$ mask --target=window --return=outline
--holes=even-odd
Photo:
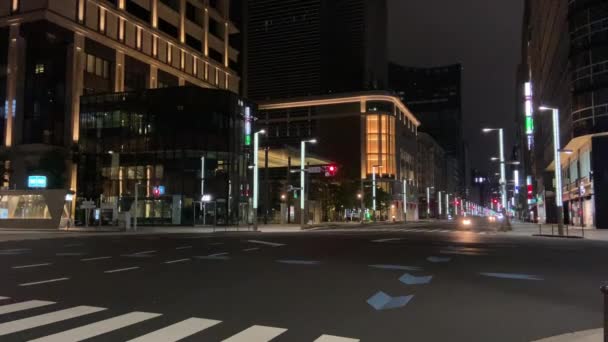
[[[105,79],[110,79],[110,62],[106,60],[100,58],[93,55],[87,54],[86,57],[86,72],[101,77]]]
[[[43,74],[45,71],[45,65],[43,63],[39,63],[35,65],[35,74]]]

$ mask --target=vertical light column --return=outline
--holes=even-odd
[[[158,0],[150,0],[151,18],[151,26],[154,28],[158,28]]]
[[[208,44],[209,38],[209,16],[208,9],[205,5],[203,19],[203,29],[204,33],[203,40],[203,50],[204,56],[208,57],[209,47],[209,42]]]
[[[228,21],[226,21],[224,27],[224,66],[227,67],[229,66],[229,25]]]
[[[438,193],[437,199],[438,197],[438,218],[441,218],[442,214],[442,193],[440,190]]]
[[[20,1],[18,0],[11,0],[11,13],[15,13],[15,12],[19,11],[19,5]]]
[[[71,81],[70,79],[72,97],[71,98],[71,119],[72,143],[78,143],[79,137],[79,124],[80,102],[80,96],[82,95],[85,60],[84,48],[85,40],[85,36],[79,33],[74,33],[74,41],[71,53],[72,58],[70,67]]]
[[[499,132],[499,139],[500,167],[500,171],[501,199],[501,203],[504,211],[507,209],[507,202],[506,179],[504,148],[504,131],[502,128],[498,130]]]
[[[404,223],[407,219],[407,180],[404,179],[402,182],[403,182],[403,211]]]
[[[114,92],[124,92],[124,75],[125,69],[124,71],[125,64],[124,66],[125,56],[123,51],[116,50],[116,59],[114,79]]]
[[[373,165],[372,170],[372,199],[373,203],[372,207],[375,213],[376,209],[376,169]]]
[[[427,211],[427,218],[430,218],[430,189],[431,188],[427,187]]]
[[[300,173],[300,197],[301,219],[301,225],[303,226],[307,223],[303,221],[306,219],[305,206],[305,146],[306,142],[302,140],[301,144]]]
[[[449,200],[450,195],[446,192],[446,216],[449,217],[450,213],[450,198]]]
[[[179,40],[181,43],[185,43],[186,33],[185,23],[186,7],[186,0],[179,0]]]
[[[123,10],[125,9],[125,4],[126,0],[118,0],[118,9]]]
[[[158,87],[158,67],[154,65],[150,65],[149,81],[148,88],[150,89],[154,89]]]
[[[561,162],[561,158],[560,151],[561,147],[560,140],[560,132],[559,109],[552,109],[553,132],[554,152],[554,158],[555,162],[554,164],[556,184],[555,185],[555,197],[557,209],[558,230],[560,235],[563,235],[563,202],[562,193],[563,189],[562,185]]]
[[[12,146],[13,142],[13,129],[17,106],[17,88],[19,68],[24,59],[20,58],[19,53],[20,45],[22,45],[22,39],[19,34],[20,30],[20,24],[14,24],[10,26],[9,41],[9,47],[7,65],[7,79],[6,100],[5,104],[6,112],[6,121],[5,125],[6,129],[5,134],[5,146],[8,147]]]
[[[86,4],[85,0],[77,0],[77,20],[79,23],[83,23],[85,18],[85,8]]]

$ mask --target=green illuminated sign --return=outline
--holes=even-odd
[[[251,144],[251,135],[246,135],[245,138],[245,144],[246,146],[250,146]]]
[[[534,130],[534,125],[533,118],[531,117],[526,117],[526,134],[533,134]]]

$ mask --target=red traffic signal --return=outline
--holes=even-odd
[[[334,165],[328,165],[323,167],[324,171],[325,177],[334,177],[337,175],[338,171],[338,166]]]

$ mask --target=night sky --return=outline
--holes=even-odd
[[[519,58],[520,40],[523,11],[523,0],[429,0],[419,1],[389,0],[389,55],[392,61],[405,65],[422,67],[458,63],[463,64],[463,99],[464,137],[469,142],[472,167],[491,172],[498,170],[498,165],[488,162],[490,157],[498,154],[497,138],[496,134],[482,135],[481,128],[485,126],[506,128],[505,137],[507,146],[512,146],[514,138],[514,117],[516,108],[515,79]],[[505,152],[508,159],[512,149],[508,148]]]

